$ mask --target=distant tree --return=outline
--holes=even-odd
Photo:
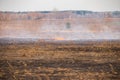
[[[57,12],[58,10],[59,9],[55,8],[54,7],[53,12]]]
[[[115,17],[120,17],[120,11],[114,11],[116,12],[112,12],[112,16]]]
[[[112,14],[116,16],[116,15],[120,15],[120,11],[116,11],[112,13]]]
[[[86,11],[82,10],[84,11],[78,11],[72,12],[78,14],[79,15],[83,15],[83,16],[87,14],[92,14],[94,12],[90,11]]]
[[[39,13],[50,13],[50,11],[42,11]]]
[[[32,18],[29,16],[28,15],[27,20],[30,20]]]
[[[69,29],[71,28],[71,25],[68,21],[66,24],[66,28]]]
[[[41,17],[36,17],[35,20],[37,20],[41,19]]]

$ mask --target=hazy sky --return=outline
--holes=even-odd
[[[120,0],[0,0],[0,11],[40,11],[49,10],[53,10],[55,8],[59,10],[85,10],[100,11],[120,11]]]

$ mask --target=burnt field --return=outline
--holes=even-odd
[[[0,40],[0,80],[119,80],[120,78],[120,42],[119,40],[115,41],[116,40],[108,41],[106,40],[100,41],[53,41],[55,42],[49,41],[35,41],[33,40],[32,42],[26,41],[28,42],[24,41],[19,43],[15,41],[10,40],[11,42],[3,40]]]

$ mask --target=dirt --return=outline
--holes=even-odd
[[[37,44],[33,43],[29,44],[17,44],[1,45],[0,48],[0,53],[1,57],[0,62],[0,80],[119,80],[120,78],[120,54],[119,56],[120,51],[120,47],[119,43],[115,42],[116,43],[113,42],[109,44],[103,44],[102,42],[98,44],[92,44],[88,45],[72,44],[67,45],[63,44],[53,44],[51,42],[48,46],[48,43],[45,43],[44,47],[42,42],[42,46],[41,43]]]

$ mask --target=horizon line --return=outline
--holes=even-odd
[[[101,11],[89,10],[30,10],[26,11],[28,10],[24,11],[18,11],[6,10],[0,10],[0,12],[58,12],[71,11],[84,11],[97,12],[120,12],[120,10],[107,10]]]

